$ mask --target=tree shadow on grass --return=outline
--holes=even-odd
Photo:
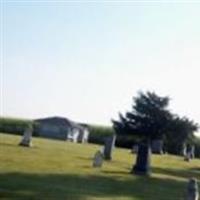
[[[131,171],[111,171],[101,170],[102,173],[116,175],[131,175],[130,172]]]
[[[152,172],[154,173],[167,175],[175,177],[188,179],[192,177],[194,177],[198,179],[199,181],[200,179],[200,171],[199,171],[196,169],[192,168],[188,170],[187,168],[187,170],[185,169],[186,170],[174,169],[162,168],[154,167],[153,169],[152,167]]]
[[[42,200],[46,199],[51,200],[87,200],[91,197],[110,199],[117,199],[118,197],[122,199],[128,198],[134,200],[182,200],[185,187],[185,183],[181,181],[177,181],[168,179],[162,179],[156,178],[135,176],[131,175],[127,179],[122,179],[118,177],[108,176],[83,175],[69,174],[39,174],[17,173],[6,173],[4,174],[0,174],[0,198],[10,199],[15,200]]]
[[[34,145],[31,147],[23,146],[19,145],[20,142],[19,140],[19,143],[14,143],[16,144],[11,143],[7,143],[3,142],[4,143],[0,142],[0,146],[3,148],[4,147],[9,147],[7,146],[15,148],[17,147],[20,147],[22,149],[31,149],[29,150],[36,149],[41,149],[37,146],[34,146]]]
[[[200,174],[200,167],[198,168],[190,168],[195,171],[195,172]]]

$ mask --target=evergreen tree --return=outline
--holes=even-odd
[[[113,120],[113,127],[115,131],[118,135],[124,135],[125,137],[128,135],[136,135],[140,140],[139,150],[138,152],[136,164],[133,168],[132,172],[138,174],[150,174],[150,167],[151,141],[154,139],[160,139],[167,138],[167,135],[176,137],[177,134],[183,139],[189,138],[197,129],[197,125],[191,121],[186,118],[180,118],[177,116],[172,114],[168,108],[169,104],[169,97],[162,97],[152,92],[144,93],[140,92],[137,97],[133,99],[134,103],[132,107],[132,111],[125,114],[126,115],[119,114],[119,121]]]

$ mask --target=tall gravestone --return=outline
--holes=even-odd
[[[151,149],[148,144],[143,143],[142,142],[139,146],[136,162],[136,163],[133,168],[131,172],[132,173],[140,175],[149,175],[150,173],[150,163],[151,153]]]
[[[111,160],[112,158],[112,152],[115,145],[116,135],[114,134],[105,138],[105,143],[103,151],[105,161],[106,160]]]
[[[199,192],[197,180],[195,178],[191,178],[188,183],[187,188],[186,198],[184,199],[189,200],[199,200]]]
[[[32,125],[30,125],[25,129],[21,142],[18,144],[21,146],[31,147],[32,145],[32,140],[31,142],[32,138],[32,135],[33,129]]]

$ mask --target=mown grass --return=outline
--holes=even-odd
[[[90,144],[75,144],[67,142],[33,138],[34,147],[29,148],[18,146],[21,137],[4,134],[0,134],[0,199],[39,200],[44,200],[48,199],[53,200],[112,200],[110,199],[122,200],[183,200],[187,181],[189,177],[197,177],[200,181],[200,160],[194,160],[190,163],[184,162],[181,157],[166,155],[160,156],[155,154],[152,158],[152,175],[148,177],[133,176],[130,172],[133,162],[135,162],[135,155],[130,154],[129,150],[121,149],[115,149],[113,156],[113,161],[105,162],[101,169],[96,169],[92,167],[92,158],[96,150],[102,147]]]

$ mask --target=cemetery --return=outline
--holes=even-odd
[[[6,124],[4,119],[0,126],[4,133],[0,133],[0,198],[25,200],[28,199],[48,199],[93,200],[97,199],[106,200],[112,199],[121,200],[199,200],[200,160],[198,156],[195,152],[198,147],[195,143],[196,139],[192,132],[198,131],[198,125],[194,122],[185,117],[181,118],[176,114],[170,112],[167,108],[169,100],[168,97],[160,97],[153,93],[148,92],[146,93],[139,93],[134,103],[133,110],[123,115],[119,113],[119,120],[112,120],[112,129],[95,127],[91,128],[87,125],[79,125],[65,118],[58,117],[36,120],[37,124],[35,122],[27,121],[20,130],[18,135],[11,135],[5,132],[5,123],[8,130],[8,118]],[[132,148],[123,148],[116,145],[118,136],[125,138],[132,136]],[[166,148],[170,152],[170,144],[176,142],[172,149],[179,153],[173,154],[166,152]],[[84,140],[84,132],[88,136],[89,129],[93,138],[91,139],[87,138],[88,144]],[[73,141],[65,138],[72,134]],[[61,137],[60,133],[64,133],[65,139],[56,137]],[[179,137],[176,141],[174,136]],[[174,139],[169,139],[172,135]]]
[[[148,0],[137,1],[105,0],[101,1],[91,0],[2,0],[0,4],[1,16],[0,44],[1,48],[0,85],[0,200],[200,200],[200,113],[199,109],[200,95],[198,91],[200,68],[200,0],[180,0],[176,1]]]
[[[15,135],[11,135],[3,133],[0,137],[0,199],[24,200],[31,199],[45,199],[94,200],[98,199],[105,200],[115,199],[122,200],[197,200],[197,183],[200,178],[200,159],[193,159],[189,162],[185,162],[182,156],[176,156],[165,154],[153,154],[151,158],[151,176],[145,176],[135,175],[131,173],[133,163],[136,161],[136,154],[131,154],[129,149],[115,148],[112,153],[112,160],[102,160],[101,156],[96,155],[99,166],[94,166],[94,158],[97,151],[99,155],[103,155],[103,145],[87,144],[79,144],[68,142],[57,140],[53,140],[31,137],[32,146],[29,148],[18,145],[23,137]],[[195,195],[195,198],[191,198],[191,195]]]

